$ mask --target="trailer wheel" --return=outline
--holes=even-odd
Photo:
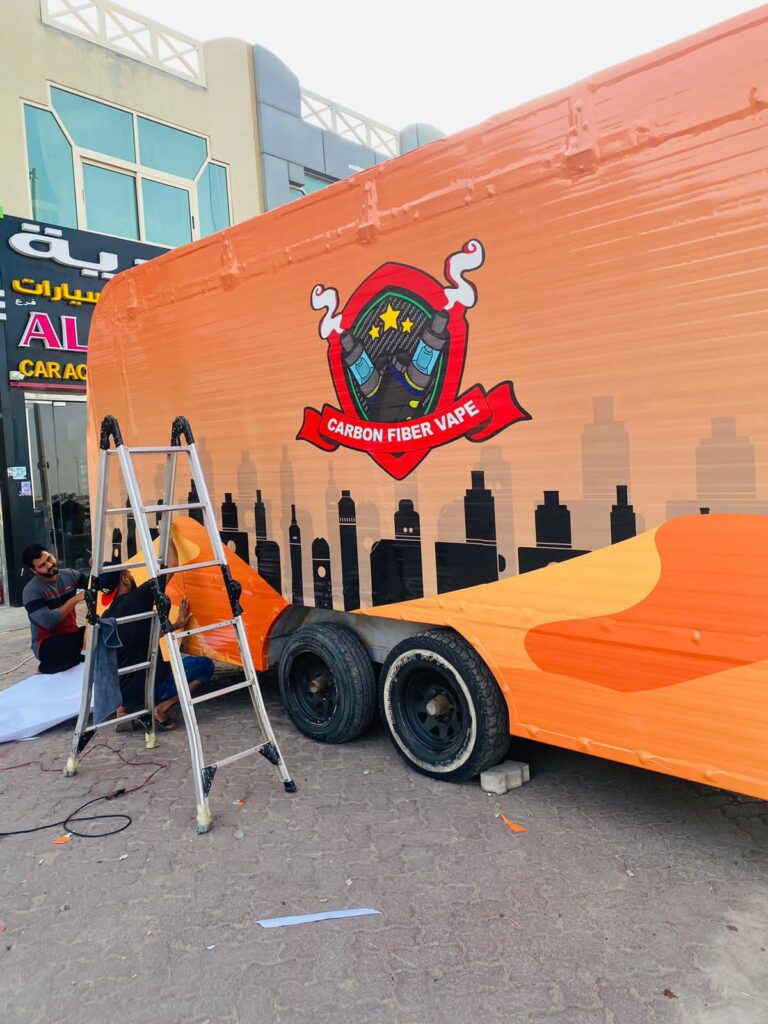
[[[279,665],[279,687],[282,701],[294,725],[308,737],[321,742],[339,744],[355,739],[370,726],[376,711],[376,683],[372,664],[362,643],[350,630],[333,623],[318,623],[301,628],[290,637],[281,655]]]
[[[397,751],[416,771],[434,778],[459,782],[471,778],[502,760],[509,744],[509,722],[506,702],[491,672],[473,648],[457,634],[449,630],[433,629],[406,639],[392,649],[382,669],[381,712]]]

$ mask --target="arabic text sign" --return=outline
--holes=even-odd
[[[83,385],[86,374],[78,368],[86,358],[91,318],[106,282],[117,273],[144,262],[166,250],[136,242],[70,229],[29,222],[9,216],[0,220],[0,289],[5,306],[0,311],[0,334],[4,331],[10,366],[29,380],[66,380]],[[14,361],[10,352],[21,350]],[[22,353],[30,358],[16,362]]]

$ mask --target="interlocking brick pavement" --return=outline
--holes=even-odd
[[[183,729],[162,736],[154,754],[145,751],[141,737],[104,731],[101,738],[132,759],[168,764],[143,790],[93,810],[130,813],[134,824],[118,836],[52,845],[60,829],[0,841],[0,1002],[4,1024],[437,1024],[764,1024],[768,1017],[768,804],[534,743],[515,743],[510,756],[531,762],[532,782],[501,797],[482,793],[477,782],[454,786],[419,777],[400,761],[380,728],[352,745],[325,748],[298,735],[278,705],[274,680],[266,679],[265,691],[277,736],[300,791],[288,797],[265,760],[238,762],[219,771],[210,794],[215,826],[207,836],[196,836],[189,762]],[[95,741],[75,780],[27,767],[0,773],[0,831],[61,818],[87,798],[140,783],[150,768],[129,768]],[[255,724],[241,693],[200,706],[203,739],[211,756],[249,745]],[[26,761],[62,766],[72,733],[66,724],[33,741],[0,746],[0,768]],[[364,906],[381,910],[372,916],[265,931],[255,924],[261,918]],[[28,651],[25,632],[0,634],[0,669],[15,665]],[[495,815],[499,811],[528,827],[526,834],[512,834]],[[25,675],[30,665],[0,678],[1,686]]]

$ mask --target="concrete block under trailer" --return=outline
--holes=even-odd
[[[768,794],[768,424],[766,420],[768,305],[765,234],[768,113],[760,90],[768,69],[768,21],[762,9],[536,102],[118,276],[105,290],[92,326],[89,374],[91,441],[104,414],[116,415],[134,443],[157,441],[178,412],[191,419],[237,577],[244,585],[247,624],[258,668],[279,663],[281,692],[293,721],[307,734],[333,743],[353,738],[369,725],[378,703],[397,750],[415,769],[443,779],[467,779],[503,756],[511,733],[765,798]],[[178,576],[201,623],[222,617],[202,573]],[[207,634],[199,648],[224,661],[233,655],[228,636]],[[175,529],[181,548],[201,546],[198,524],[180,518]],[[154,468],[141,481],[148,496],[160,493]]]

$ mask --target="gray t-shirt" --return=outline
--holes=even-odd
[[[39,649],[43,641],[49,637],[76,632],[78,628],[75,608],[63,617],[60,610],[62,605],[72,597],[78,590],[88,588],[88,576],[73,569],[60,569],[58,574],[54,579],[48,580],[36,575],[23,587],[22,602],[29,617],[31,628],[31,645],[35,656],[39,658]]]

